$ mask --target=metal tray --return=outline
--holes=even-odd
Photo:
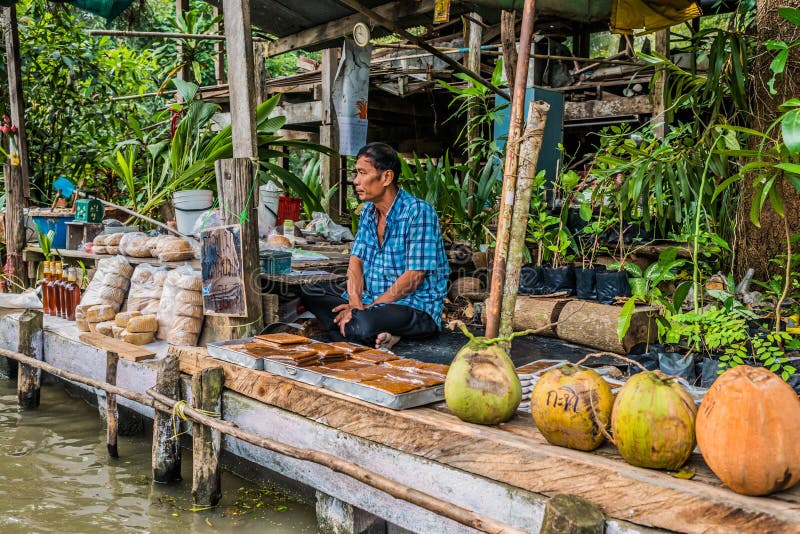
[[[215,358],[244,367],[256,370],[264,370],[264,358],[256,358],[242,353],[238,351],[227,348],[228,345],[233,345],[251,341],[250,339],[235,340],[219,342],[215,342],[207,344],[207,350],[210,355]]]
[[[237,351],[226,348],[227,345],[239,344],[252,341],[251,338],[211,343],[206,346],[210,356],[232,363],[257,370],[263,370],[277,375],[351,396],[378,405],[397,410],[416,407],[444,400],[444,384],[397,395],[377,389],[365,386],[355,382],[340,379],[314,371],[310,368],[303,368],[259,358],[253,358]]]

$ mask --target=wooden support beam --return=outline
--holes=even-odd
[[[515,71],[518,60],[518,55],[516,45],[517,40],[516,33],[516,15],[514,10],[502,10],[501,15],[500,31],[502,46],[503,65],[506,76],[507,87],[515,87]]]
[[[576,534],[602,534],[605,530],[605,517],[598,507],[586,499],[576,495],[558,494],[549,499],[545,507],[540,534],[561,534],[565,533]]]
[[[421,48],[429,52],[443,61],[456,71],[467,75],[471,77],[477,82],[506,99],[511,100],[510,95],[505,91],[495,86],[489,81],[483,78],[480,74],[468,69],[455,60],[428,43],[421,37],[412,34],[405,30],[400,24],[381,15],[374,10],[368,8],[361,3],[355,0],[338,0],[338,2],[369,17],[371,21],[382,26],[387,29],[416,44]]]
[[[215,44],[215,54],[214,61],[215,79],[217,84],[223,84],[227,82],[227,75],[225,65],[225,45],[218,40]],[[214,25],[214,31],[224,39],[224,20],[222,20]],[[223,14],[223,10],[221,4],[212,6],[212,16],[216,18],[218,16]]]
[[[321,74],[322,78],[321,91],[321,123],[319,131],[320,137],[320,144],[338,151],[339,147],[339,130],[332,98],[334,82],[339,60],[340,48],[329,48],[322,51]],[[322,154],[320,165],[320,178],[323,192],[327,192],[332,187],[338,185],[341,189],[340,176],[340,160],[339,155],[329,156]],[[326,207],[328,212],[335,216],[341,215],[343,206],[339,203],[339,195],[335,195],[331,206]]]
[[[107,438],[107,447],[108,453],[111,458],[118,458],[118,415],[116,395],[114,393],[106,392],[106,416]],[[119,357],[116,352],[108,351],[106,361],[106,383],[116,385]]]
[[[6,54],[6,67],[8,80],[10,117],[13,125],[17,126],[18,131],[16,137],[20,158],[20,164],[23,183],[24,198],[26,203],[23,207],[27,207],[27,200],[30,196],[30,168],[24,111],[25,107],[21,74],[20,50],[17,17],[14,3],[9,7],[3,7],[2,25],[5,38]]]
[[[181,480],[181,453],[180,440],[176,438],[171,415],[156,409],[154,417],[152,455],[152,465],[153,481],[160,483],[169,483]],[[159,363],[156,380],[155,391],[172,399],[181,399],[179,360],[174,355],[168,353]]]
[[[364,511],[325,493],[316,490],[317,533],[322,534],[385,534],[387,526],[386,521],[374,515]]]
[[[464,26],[465,34],[464,40],[468,47],[468,52],[465,59],[465,64],[467,68],[475,72],[480,72],[481,64],[481,52],[483,29],[481,16],[477,13],[471,13]],[[474,148],[474,140],[483,136],[483,132],[480,125],[476,120],[480,113],[480,104],[477,99],[473,99],[468,109],[468,123],[473,125],[467,133],[468,141],[468,150],[467,157],[470,164],[476,169],[478,162],[473,161],[476,155]],[[469,216],[474,215],[474,206],[472,201],[476,188],[476,180],[475,173],[470,173],[468,188],[468,200],[467,211]]]
[[[269,45],[268,54],[272,57],[294,50],[313,46],[322,43],[339,39],[343,36],[352,33],[353,26],[359,22],[369,22],[369,17],[358,13],[280,38]],[[405,0],[400,0],[375,7],[373,11],[390,19],[396,20],[416,15],[427,13],[433,10],[435,0],[420,0],[412,2]]]
[[[651,121],[654,125],[654,132],[657,137],[664,139],[666,132],[666,123],[668,119],[666,96],[665,92],[667,87],[666,80],[668,73],[665,69],[660,69],[656,80],[652,85],[653,115]],[[670,28],[657,31],[655,38],[655,49],[656,53],[665,57],[669,58],[670,40]]]
[[[190,4],[189,0],[175,0],[176,17],[181,18],[184,14],[190,10]],[[182,66],[180,70],[176,73],[178,78],[185,81],[191,81],[192,77],[192,72],[190,64],[188,62]],[[179,42],[178,45],[179,62],[184,60],[184,50],[183,44]]]
[[[238,158],[216,161],[215,166],[217,181],[218,201],[224,215],[226,225],[240,224],[243,268],[247,317],[207,316],[201,342],[237,339],[250,336],[259,331],[263,322],[261,296],[260,267],[258,256],[258,191],[255,183],[256,165],[251,158]]]
[[[290,103],[282,103],[276,106],[274,113],[286,117],[285,126],[305,124],[320,124],[322,120],[322,101],[312,101],[314,102]]]
[[[193,443],[193,473],[192,496],[196,506],[216,506],[221,498],[221,473],[220,468],[221,438],[221,432],[199,423],[193,423],[192,427]],[[221,414],[221,405],[224,377],[224,373],[221,367],[206,368],[192,376],[192,404],[195,409]]]
[[[258,42],[253,44],[253,58],[254,64],[253,69],[254,77],[255,101],[256,107],[262,103],[268,98],[267,85],[268,76],[265,59],[266,47],[264,43]]]
[[[225,28],[228,75],[230,90],[230,102],[233,154],[233,158],[255,158],[258,154],[255,116],[256,112],[253,68],[253,53],[250,17],[250,0],[223,0],[223,8],[225,16]]]
[[[25,310],[19,319],[18,334],[18,347],[17,352],[34,359],[43,360],[43,313],[38,310]],[[18,368],[18,381],[17,386],[19,407],[24,410],[37,409],[40,403],[41,370],[25,364],[19,363]]]
[[[22,165],[6,165],[3,167],[4,173],[6,199],[5,222],[6,250],[7,262],[4,271],[6,290],[12,292],[20,292],[29,285],[23,253],[26,245],[26,231],[24,219],[24,207],[28,204],[25,195],[25,185],[29,182],[23,176]]]

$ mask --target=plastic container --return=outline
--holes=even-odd
[[[40,214],[31,216],[36,226],[38,232],[47,234],[46,233],[52,230],[56,233],[51,246],[54,248],[61,249],[66,248],[67,234],[67,222],[71,222],[75,219],[72,213],[53,213],[46,215]]]
[[[209,190],[188,190],[186,191],[178,191],[173,194],[173,204],[176,214],[176,221],[178,231],[185,234],[191,234],[195,225],[196,220],[213,205],[214,199],[213,192]]]
[[[282,225],[285,220],[298,221],[302,207],[302,199],[295,197],[280,196],[278,202],[278,209],[276,221],[276,225]]]
[[[264,236],[268,235],[270,231],[276,227],[279,199],[283,192],[274,182],[270,182],[259,188],[260,201],[259,204],[259,233]]]
[[[266,274],[288,274],[291,270],[291,265],[292,253],[290,252],[268,250],[259,253],[259,257],[262,272]]]

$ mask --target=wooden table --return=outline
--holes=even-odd
[[[171,347],[170,351],[179,356],[181,372],[193,374],[207,367],[222,366],[225,374],[225,388],[338,431],[343,436],[350,435],[440,464],[508,485],[510,492],[517,488],[547,496],[561,493],[574,494],[587,498],[600,507],[608,520],[622,520],[639,526],[682,532],[800,532],[800,486],[762,499],[739,495],[725,488],[696,452],[688,463],[697,472],[692,480],[678,479],[667,472],[634,467],[624,462],[610,443],[590,453],[550,445],[537,430],[529,414],[521,412],[507,423],[497,426],[473,425],[460,421],[442,404],[400,411],[396,411],[340,394],[261,371],[253,371],[209,357],[205,349]],[[469,494],[469,486],[458,490]]]

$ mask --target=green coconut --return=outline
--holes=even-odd
[[[611,423],[615,442],[620,453],[627,462],[635,466],[658,469],[678,470],[688,459],[695,446],[695,421],[697,409],[691,397],[681,385],[659,372],[641,372],[630,378],[618,393],[614,404]]]
[[[462,420],[467,422],[487,425],[498,424],[509,420],[516,412],[521,400],[522,392],[521,385],[514,366],[506,351],[498,344],[499,340],[475,337],[465,331],[471,340],[457,353],[449,368],[445,383],[445,398],[448,408]]]

